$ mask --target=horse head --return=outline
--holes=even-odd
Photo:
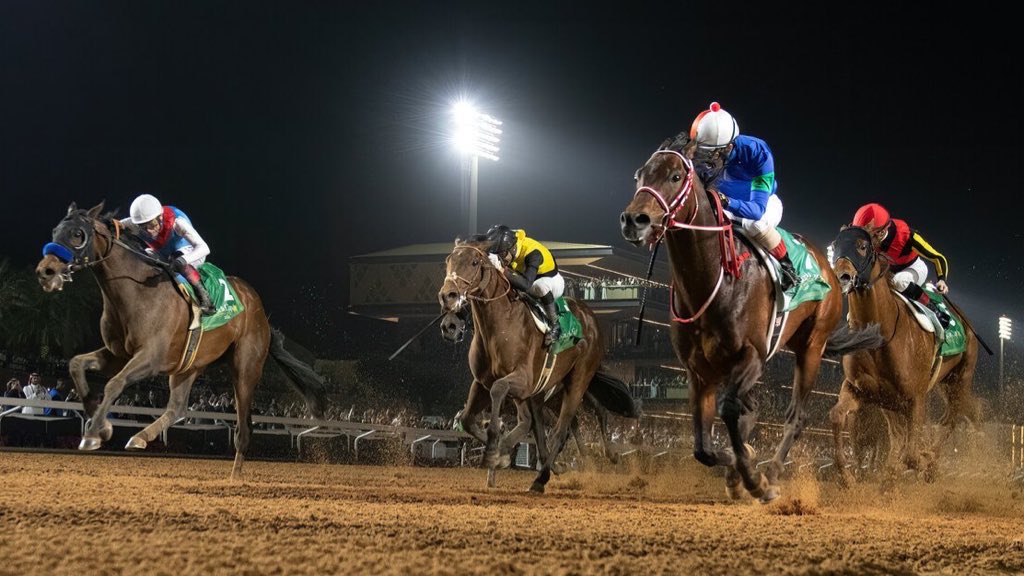
[[[479,299],[478,293],[484,289],[491,274],[499,271],[493,266],[489,258],[492,243],[483,236],[475,236],[467,240],[457,239],[451,253],[446,259],[446,268],[445,279],[438,293],[439,304],[445,312],[460,312],[468,301],[475,297]]]
[[[874,272],[877,260],[877,238],[866,228],[850,225],[844,225],[831,246],[831,263],[844,294],[848,294],[852,290],[866,290],[883,274]]]
[[[700,188],[699,179],[695,177],[693,163],[688,157],[688,149],[674,144],[667,139],[635,174],[637,188],[632,200],[620,216],[621,233],[626,240],[637,246],[657,243],[667,229],[677,222],[676,215],[683,212],[683,221],[692,222],[697,216],[697,194],[692,193],[695,187]]]
[[[62,290],[65,282],[71,282],[71,273],[98,259],[100,250],[97,246],[97,225],[102,226],[98,220],[105,204],[102,202],[90,209],[79,209],[74,202],[69,207],[66,215],[53,230],[52,239],[43,249],[43,256],[36,268],[37,279],[44,291],[49,292]]]

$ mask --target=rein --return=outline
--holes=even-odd
[[[740,268],[740,261],[737,255],[731,222],[727,222],[719,197],[715,194],[709,194],[715,204],[713,208],[719,225],[711,226],[693,224],[700,210],[699,195],[694,196],[694,208],[688,220],[684,222],[676,220],[677,213],[681,210],[693,189],[693,179],[694,169],[692,161],[676,150],[663,149],[655,151],[651,158],[659,154],[673,154],[681,160],[686,169],[686,176],[674,195],[671,202],[666,201],[660,192],[649,186],[642,186],[634,193],[634,198],[643,193],[651,195],[665,212],[660,227],[661,229],[654,244],[654,251],[670,230],[689,230],[707,232],[717,232],[722,255],[718,279],[712,293],[694,315],[687,318],[680,317],[676,311],[674,298],[675,286],[674,280],[670,291],[670,310],[673,321],[685,324],[692,323],[704,314],[719,293],[726,273],[737,279],[741,277]],[[648,282],[653,270],[653,265],[648,270]]]
[[[482,250],[474,246],[468,245],[456,246],[453,252],[462,249],[470,249],[479,253],[487,263],[481,262],[481,278],[475,282],[471,281],[459,276],[457,272],[453,271],[447,277],[452,280],[460,290],[460,295],[462,300],[474,300],[483,303],[491,302],[506,297],[511,291],[512,287],[510,281],[502,274],[499,275],[506,285],[504,292],[497,296],[490,298],[479,296],[473,293],[481,291],[485,288],[482,285],[485,265],[490,266],[488,254]],[[495,268],[496,273],[500,271]]]

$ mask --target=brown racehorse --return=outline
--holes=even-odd
[[[845,377],[837,403],[830,412],[835,444],[835,458],[841,481],[848,484],[854,478],[846,468],[847,462],[842,432],[846,428],[847,417],[858,410],[861,403],[874,404],[903,416],[909,424],[900,428],[903,448],[902,461],[912,471],[934,463],[933,454],[919,450],[919,437],[926,419],[927,395],[936,383],[942,382],[948,407],[942,421],[945,431],[931,449],[935,453],[949,437],[962,417],[976,425],[979,417],[977,404],[971,390],[977,358],[978,346],[973,330],[961,313],[967,345],[962,354],[940,358],[935,335],[924,330],[912,315],[909,307],[889,286],[890,275],[887,261],[877,255],[877,242],[867,229],[845,225],[834,243],[834,271],[849,302],[849,322],[852,327],[878,323],[886,343],[878,349],[858,352],[842,359]]]
[[[439,301],[445,311],[459,311],[468,304],[472,309],[475,330],[469,353],[469,364],[474,380],[471,390],[489,391],[491,412],[487,430],[484,464],[489,470],[489,484],[507,446],[500,446],[500,413],[505,398],[509,397],[530,408],[530,416],[520,409],[519,425],[508,436],[520,437],[531,424],[544,460],[530,491],[543,492],[551,474],[553,464],[566,443],[572,421],[587,389],[598,374],[604,351],[601,342],[596,319],[587,306],[569,299],[570,309],[582,324],[583,338],[576,346],[559,353],[546,387],[538,387],[546,355],[541,332],[537,329],[528,307],[517,299],[503,272],[495,268],[487,258],[492,243],[480,237],[465,241],[458,240],[447,260],[446,276],[439,292]],[[540,404],[546,389],[563,384],[563,397],[557,422],[551,439],[546,446]],[[473,407],[475,399],[469,398],[466,407]]]
[[[766,267],[755,257],[742,262],[739,279],[726,273],[723,252],[732,240],[722,241],[730,223],[720,220],[715,195],[707,193],[684,152],[685,138],[665,141],[636,174],[637,188],[634,197],[619,218],[624,239],[636,245],[653,245],[663,239],[668,246],[673,286],[672,307],[675,313],[689,318],[675,318],[670,331],[673,348],[692,375],[690,386],[694,426],[694,456],[706,466],[724,465],[730,467],[725,481],[731,497],[740,497],[740,481],[751,495],[766,503],[779,495],[778,480],[790,449],[805,425],[805,401],[813,388],[825,347],[837,355],[877,343],[877,332],[849,333],[842,329],[833,334],[841,315],[842,303],[838,285],[825,257],[808,243],[807,247],[821,266],[823,278],[834,288],[822,300],[804,303],[791,312],[779,342],[796,355],[793,395],[788,409],[784,435],[764,475],[755,468],[753,451],[747,443],[756,421],[757,402],[752,393],[768,357],[768,329],[774,315],[774,284]],[[718,413],[728,429],[730,447],[720,451],[712,445],[711,431],[717,408]]]
[[[90,267],[99,283],[105,304],[100,324],[104,347],[90,353],[74,356],[69,363],[70,373],[90,419],[79,448],[93,451],[112,436],[113,428],[106,416],[126,385],[159,374],[169,374],[170,396],[164,415],[130,439],[127,448],[142,449],[183,416],[194,379],[211,363],[224,357],[233,373],[238,426],[235,431],[236,454],[231,476],[239,477],[251,434],[250,412],[255,388],[260,379],[268,351],[305,398],[310,410],[318,417],[322,417],[322,378],[284,349],[282,335],[271,329],[260,298],[249,284],[233,276],[230,281],[245,310],[223,326],[204,334],[193,365],[185,371],[175,372],[182,357],[190,318],[190,307],[181,296],[169,274],[155,266],[160,263],[143,252],[141,241],[121,232],[119,224],[101,215],[103,204],[85,211],[72,204],[53,232],[53,243],[64,247],[72,257],[68,263],[50,253],[36,267],[38,282],[47,293],[61,289],[75,271]],[[110,378],[102,392],[88,385],[86,370],[99,371]]]
[[[600,430],[604,456],[613,463],[619,463],[620,457],[612,446],[608,428],[608,418],[612,413],[629,418],[639,418],[639,410],[624,384],[616,380],[596,377],[585,394],[581,407],[589,408],[597,419]],[[489,398],[480,392],[478,383],[472,382],[466,404],[456,418],[464,431],[486,444],[486,433],[480,426],[478,419],[490,404]],[[462,341],[469,329],[471,309],[465,306],[459,313],[450,312],[444,315],[440,323],[442,337],[450,342],[457,343]],[[510,451],[528,432],[523,426],[516,426],[521,435],[514,436],[509,434],[502,438],[500,467],[510,465]],[[581,434],[578,416],[573,419],[571,430],[581,456],[587,453]],[[545,414],[558,410],[561,404],[561,393],[556,391],[544,405]],[[517,403],[517,411],[521,422],[527,418],[533,418],[535,409],[524,410],[522,403]],[[543,446],[537,447],[546,452]],[[553,471],[560,472],[556,466]]]

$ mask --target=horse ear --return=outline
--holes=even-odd
[[[67,215],[71,215],[73,212],[77,210],[77,206],[75,202],[71,202],[71,203],[68,208]]]
[[[99,204],[89,209],[87,213],[91,218],[98,218],[102,212],[106,201],[101,201]]]
[[[674,140],[671,138],[667,138],[658,146],[658,150],[662,150],[668,148]]]
[[[852,226],[849,224],[843,224],[840,229],[840,232],[844,231],[850,228]]]

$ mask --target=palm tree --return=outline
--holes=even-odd
[[[78,282],[65,284],[65,290],[50,294],[44,293],[36,283],[30,270],[15,270],[7,260],[0,262],[0,327],[0,337],[5,345],[35,357],[46,358],[55,352],[66,358],[82,350],[82,346],[93,337],[96,332],[101,301],[97,284],[86,272],[77,275]]]

